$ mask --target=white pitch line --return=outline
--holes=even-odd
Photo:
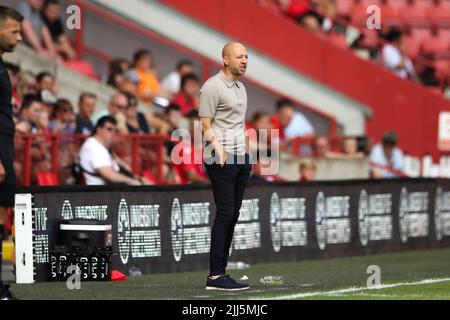
[[[420,281],[414,282],[408,282],[394,283],[388,284],[369,287],[352,287],[341,289],[328,291],[314,292],[301,293],[281,296],[277,296],[268,298],[248,298],[251,300],[285,300],[302,298],[318,296],[340,294],[360,291],[367,290],[378,290],[388,288],[403,286],[412,286],[416,285],[436,283],[443,282],[450,282],[450,278],[438,278],[436,279],[425,279]]]

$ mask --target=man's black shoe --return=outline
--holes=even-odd
[[[233,291],[237,291],[249,289],[249,285],[243,284],[238,283],[228,275],[222,275],[215,279],[211,279],[209,276],[207,279],[206,286],[206,290],[214,290]]]

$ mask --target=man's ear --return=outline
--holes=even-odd
[[[228,66],[229,64],[229,59],[226,55],[224,58],[223,56],[223,62],[225,66]]]

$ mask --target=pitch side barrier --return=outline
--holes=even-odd
[[[294,261],[391,252],[405,250],[450,247],[450,179],[415,179],[327,181],[302,183],[251,183],[247,189],[232,244],[230,261],[243,261],[250,264],[266,262]],[[117,253],[113,258],[113,268],[127,274],[138,269],[144,274],[154,273],[190,271],[208,268],[211,229],[215,213],[215,207],[210,186],[185,185],[181,186],[154,186],[138,187],[116,186],[86,187],[41,187],[21,188],[16,196],[15,224],[16,234],[17,282],[24,283],[49,280],[49,252],[57,242],[60,219],[84,218],[101,220],[112,225],[113,248]]]

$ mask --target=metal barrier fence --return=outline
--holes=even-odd
[[[14,164],[19,185],[27,186],[34,185],[38,185],[39,174],[48,172],[53,173],[58,185],[73,185],[75,182],[72,173],[72,168],[82,144],[87,136],[80,134],[31,134],[17,133],[15,137],[16,160]],[[156,134],[118,134],[112,146],[112,151],[127,163],[132,169],[133,174],[140,175],[146,171],[150,171],[158,183],[164,183],[163,170],[165,136]]]

